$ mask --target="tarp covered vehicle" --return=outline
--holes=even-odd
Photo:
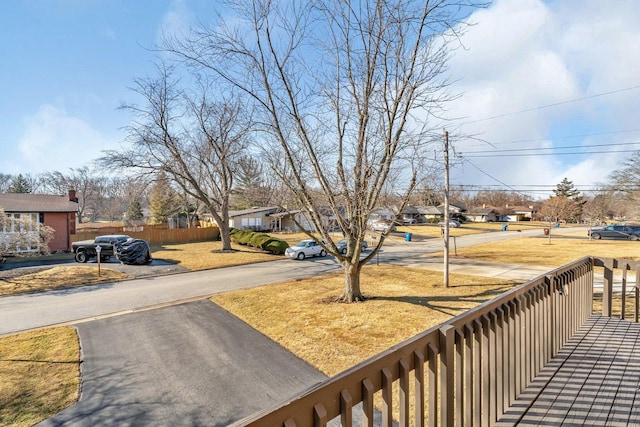
[[[137,239],[129,239],[123,242],[117,242],[115,245],[115,257],[124,264],[133,265],[140,265],[150,263],[152,260],[148,244],[145,240]]]

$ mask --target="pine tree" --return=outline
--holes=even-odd
[[[557,222],[564,221],[575,222],[579,220],[582,214],[583,203],[583,197],[575,187],[572,181],[570,181],[565,177],[557,186],[554,192],[554,197],[552,197],[544,203],[541,213]]]
[[[177,214],[180,210],[180,200],[177,194],[171,186],[169,179],[165,174],[161,174],[156,181],[150,192],[149,198],[150,206],[150,224],[159,224],[166,223],[169,218]]]
[[[126,215],[126,219],[131,220],[138,220],[143,218],[142,206],[139,200],[135,199],[129,204]]]
[[[572,181],[570,181],[565,177],[557,186],[553,193],[557,197],[565,197],[572,200],[577,201],[581,201],[582,197],[579,190],[576,189]]]
[[[34,190],[31,185],[27,179],[20,173],[15,179],[13,179],[7,191],[9,193],[30,193]]]

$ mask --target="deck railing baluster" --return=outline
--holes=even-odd
[[[362,403],[362,424],[369,427],[374,425],[374,394],[380,393],[382,405],[376,417],[382,416],[382,425],[393,425],[394,411],[401,426],[408,426],[412,417],[414,426],[489,426],[509,415],[510,408],[526,388],[593,315],[594,287],[594,269],[603,267],[602,316],[609,317],[619,313],[621,318],[631,317],[625,305],[632,306],[628,298],[635,298],[634,320],[640,318],[640,262],[594,257],[587,257],[541,276],[436,327],[424,332],[321,384],[275,409],[248,418],[235,425],[265,426],[270,425],[307,427],[327,425],[330,420],[337,418],[346,426],[350,425],[356,405]],[[635,284],[631,286],[630,275],[635,273]],[[409,401],[416,408],[410,413]],[[410,387],[409,379],[413,378],[414,386]],[[392,391],[396,386],[399,392],[394,395]]]

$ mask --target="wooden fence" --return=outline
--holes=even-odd
[[[74,242],[84,240],[93,240],[96,236],[110,234],[126,234],[132,237],[145,240],[151,244],[182,243],[189,242],[213,240],[219,240],[220,235],[218,227],[207,227],[187,228],[171,229],[146,226],[137,228],[119,227],[114,227],[107,229],[78,230],[76,234],[71,236],[71,241]]]
[[[594,305],[594,267],[604,267],[602,314],[608,316],[617,313],[625,317],[625,299],[628,270],[640,275],[638,264],[633,261],[622,261],[593,257],[586,257],[541,276],[442,324],[426,331],[318,385],[278,407],[255,414],[235,424],[239,426],[325,426],[333,419],[332,425],[352,426],[356,417],[366,426],[380,425],[419,426],[489,426],[494,424],[549,361],[592,314]],[[614,280],[614,269],[622,272],[622,279]],[[613,301],[619,304],[622,292],[622,307],[612,309]],[[622,283],[622,287],[614,292],[614,283]]]

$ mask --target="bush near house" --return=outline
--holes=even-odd
[[[236,243],[243,245],[246,245],[264,250],[274,254],[284,254],[287,247],[289,247],[288,243],[268,235],[264,233],[251,231],[251,230],[233,228],[230,232],[231,240]]]

